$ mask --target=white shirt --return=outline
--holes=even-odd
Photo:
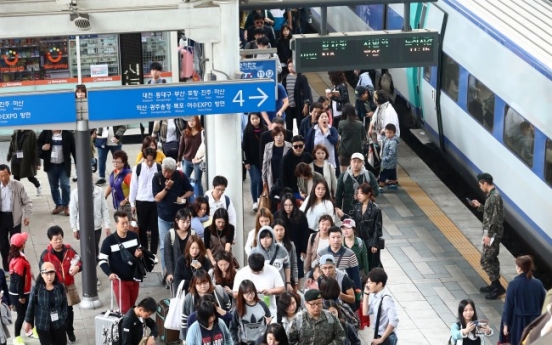
[[[386,136],[381,134],[381,130],[385,129],[385,126],[390,123],[395,125],[396,129],[396,133],[397,137],[400,137],[400,130],[398,116],[395,110],[392,105],[388,102],[378,106],[372,119],[373,130],[377,132],[377,138],[378,142],[382,142]]]
[[[378,310],[381,303],[383,302],[380,315],[380,321],[378,329],[378,335],[383,335],[389,324],[395,327],[395,333],[399,321],[395,305],[393,298],[385,287],[383,290],[375,294],[370,294],[369,301],[369,314],[371,314],[377,317]],[[374,327],[375,327],[376,320],[374,318]],[[387,296],[383,300],[382,299],[383,296]]]
[[[253,274],[248,265],[237,272],[234,281],[234,291],[237,292],[242,281],[247,280],[251,280],[254,284],[258,292],[267,289],[272,289],[280,287],[284,287],[284,283],[278,269],[265,263],[263,270],[260,274]],[[270,302],[268,306],[272,316],[275,316],[277,312],[276,301],[276,296],[274,295],[267,296]],[[258,295],[260,299],[264,301],[265,296],[259,293]]]
[[[223,194],[220,199],[216,201],[212,194],[212,190],[210,190],[205,193],[205,196],[209,202],[210,216],[213,216],[215,211],[219,208],[227,208],[228,213],[229,217],[229,222],[236,228],[236,213],[235,209],[231,200],[230,200],[228,208],[226,206],[226,196]]]
[[[136,200],[141,201],[148,201],[152,202],[155,201],[154,196],[152,190],[152,182],[154,175],[158,172],[157,167],[157,163],[154,162],[151,168],[145,163],[147,162],[142,162],[140,176],[137,175],[137,166],[133,168],[131,179],[129,196],[129,200],[132,207],[135,207]]]
[[[168,119],[167,122],[167,135],[166,140],[167,144],[169,142],[178,141],[176,132],[177,130],[176,126],[175,121],[174,119]]]
[[[4,212],[12,212],[11,205],[12,191],[10,187],[9,188],[9,183],[4,186],[1,182],[0,184],[1,198],[1,211]]]
[[[309,208],[306,213],[305,210],[310,196],[308,196],[303,203],[300,208],[301,211],[305,212],[305,214],[308,222],[309,228],[315,231],[319,231],[319,217],[325,214],[330,215],[335,223],[335,212],[334,207],[331,201],[325,200],[320,203],[319,204]]]

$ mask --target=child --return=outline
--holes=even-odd
[[[396,126],[390,123],[385,126],[385,138],[383,142],[381,158],[381,170],[379,178],[380,193],[383,193],[383,187],[387,185],[389,189],[397,189],[397,163],[398,159],[397,152],[399,139],[396,135]]]
[[[321,275],[322,273],[319,264],[316,264],[312,270],[311,275],[312,273],[311,279],[306,279],[304,287],[304,291],[306,291],[310,289],[318,289],[318,279]]]
[[[266,329],[267,325],[271,323],[271,314],[266,304],[259,299],[256,288],[253,282],[249,280],[245,280],[240,283],[237,297],[236,306],[230,326],[230,332],[235,344],[254,344],[256,340],[263,335]]]
[[[451,338],[448,343],[456,344],[458,340],[464,340],[466,343],[468,339],[471,344],[483,344],[484,342],[481,337],[486,336],[488,337],[493,335],[493,330],[488,326],[488,322],[483,324],[477,317],[475,306],[473,301],[469,299],[465,299],[460,301],[458,308],[458,322],[451,325]]]

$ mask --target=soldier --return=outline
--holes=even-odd
[[[338,319],[328,311],[323,309],[322,297],[319,290],[315,289],[310,289],[304,295],[306,310],[299,313],[293,320],[288,335],[290,345],[309,345],[313,344],[320,345],[342,345],[345,340],[345,333]]]
[[[483,269],[488,275],[491,281],[491,285],[480,288],[480,292],[489,292],[484,298],[493,300],[505,293],[505,288],[499,283],[500,273],[500,264],[498,259],[500,244],[504,231],[503,225],[504,219],[504,215],[503,200],[493,184],[493,177],[487,173],[482,173],[477,176],[480,188],[486,195],[486,199],[483,206],[478,200],[473,200],[469,203],[472,207],[476,207],[478,211],[483,212],[483,247],[481,259],[481,265]]]

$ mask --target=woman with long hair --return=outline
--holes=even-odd
[[[218,253],[215,257],[216,262],[212,269],[208,272],[214,284],[222,286],[231,299],[233,296],[233,292],[234,279],[237,272],[233,264],[234,257],[230,252],[223,250]]]
[[[321,215],[328,214],[335,220],[335,208],[330,194],[328,185],[325,180],[317,181],[313,186],[308,197],[301,206],[301,210],[305,213],[311,231],[318,231],[318,221]]]
[[[353,219],[349,218],[343,220],[341,227],[343,235],[343,246],[352,250],[357,258],[360,277],[363,283],[366,281],[369,271],[368,257],[367,248],[363,240],[355,235],[356,233],[356,224]]]
[[[298,294],[293,292],[286,291],[280,295],[277,301],[277,311],[276,322],[282,326],[286,333],[289,331],[293,319],[301,310],[301,299]]]
[[[218,317],[216,305],[212,302],[202,302],[197,309],[197,321],[191,325],[188,332],[181,335],[180,339],[185,341],[186,344],[194,345],[207,343],[208,344],[233,345],[232,337],[225,323]]]
[[[327,159],[329,155],[328,149],[323,144],[318,144],[313,147],[312,155],[314,160],[309,164],[314,172],[316,172],[322,175],[330,188],[330,194],[334,199],[336,194],[337,188],[337,183],[336,172],[335,167],[330,164]]]
[[[360,325],[360,321],[357,314],[354,311],[356,306],[355,303],[355,296],[352,282],[345,272],[340,270],[334,269],[334,276],[325,275],[318,278],[319,291],[324,300],[329,300],[336,301],[340,314],[345,321],[350,324],[353,325],[354,329],[358,329]],[[348,303],[343,299],[349,298],[352,302]]]
[[[372,188],[368,183],[364,183],[359,185],[356,192],[358,202],[353,207],[353,218],[355,221],[359,236],[364,242],[367,248],[368,258],[368,272],[377,267],[383,267],[380,258],[380,250],[378,246],[379,240],[382,236],[382,214],[381,210],[375,202],[375,196]]]
[[[204,193],[202,183],[202,176],[203,172],[200,166],[201,160],[196,159],[196,155],[204,139],[205,135],[200,119],[198,115],[194,116],[188,121],[187,126],[182,132],[180,139],[177,158],[176,162],[181,162],[184,172],[189,179],[197,185],[197,195],[203,195]],[[193,179],[191,178],[192,170],[194,175]]]
[[[190,209],[192,213],[192,217],[191,226],[198,236],[199,236],[203,239],[205,235],[205,229],[211,224],[210,209],[209,203],[207,199],[203,196],[197,196],[192,204]]]
[[[337,129],[329,125],[329,118],[327,114],[322,112],[317,115],[316,120],[317,124],[310,128],[305,139],[305,150],[308,152],[312,152],[315,146],[320,144],[325,146],[328,150],[329,154],[327,158],[328,161],[335,169],[339,166],[338,161],[337,145],[339,141],[339,137]]]
[[[32,277],[32,272],[30,264],[24,253],[25,248],[28,237],[28,233],[19,233],[11,236],[10,241],[10,245],[8,258],[10,278],[9,285],[9,293],[11,305],[14,306],[17,313],[17,318],[14,323],[14,344],[25,344],[20,335],[29,301],[31,291]],[[34,332],[35,338],[39,338]]]
[[[245,253],[249,256],[253,248],[257,247],[257,239],[258,233],[261,227],[266,226],[270,226],[274,219],[272,214],[270,210],[266,208],[260,208],[257,213],[255,224],[255,228],[250,231],[247,238],[244,248]]]
[[[460,301],[458,308],[458,321],[451,326],[451,343],[455,345],[458,340],[462,340],[462,344],[479,345],[483,345],[485,342],[480,338],[484,336],[492,336],[493,332],[491,328],[488,325],[488,320],[486,325],[480,324],[479,323],[474,302],[469,299],[464,299]]]
[[[26,321],[25,330],[27,334],[32,333],[33,326],[35,326],[41,345],[63,345],[67,344],[66,329],[66,321],[68,313],[67,297],[64,285],[58,279],[54,265],[50,262],[44,262],[41,268],[41,272],[37,279],[33,292],[30,296],[30,300],[26,312],[24,316]],[[21,343],[14,341],[14,345]]]
[[[266,126],[262,124],[261,115],[255,112],[250,112],[248,118],[248,122],[243,132],[242,148],[245,167],[249,172],[251,183],[251,195],[253,203],[253,211],[257,213],[258,205],[258,199],[262,192],[263,187],[261,174],[262,166],[261,158],[259,154],[260,150],[260,136],[269,129]]]
[[[297,178],[297,182],[299,193],[303,200],[307,197],[314,183],[319,180],[324,180],[324,176],[317,172],[313,171],[312,167],[308,164],[304,162],[300,162],[296,167],[294,173]]]
[[[537,279],[533,276],[534,265],[532,257],[527,255],[523,255],[516,258],[515,262],[517,275],[509,284],[506,293],[506,297],[502,317],[502,330],[500,338],[508,337],[511,344],[520,344],[523,331],[528,325],[541,315],[541,310],[544,303],[546,292],[541,281]],[[498,339],[506,343],[506,339]]]
[[[323,305],[324,309],[328,310],[331,313],[339,320],[345,332],[346,337],[343,345],[360,345],[361,343],[360,339],[359,339],[357,330],[349,323],[346,322],[342,314],[342,312],[338,304],[333,300],[324,300]]]
[[[318,252],[323,249],[329,247],[329,237],[328,230],[335,224],[332,216],[326,214],[319,217],[318,226],[319,231],[312,233],[308,239],[306,253],[304,260],[304,273],[308,272],[315,266],[311,264],[315,262]]]
[[[186,339],[187,327],[187,320],[189,315],[196,311],[198,311],[197,317],[200,318],[198,309],[200,300],[201,297],[207,295],[213,295],[219,306],[226,311],[229,311],[231,307],[230,299],[222,287],[214,285],[208,273],[204,270],[200,270],[195,272],[190,283],[189,293],[185,297],[182,311],[181,324],[182,325],[180,339],[182,340]],[[196,343],[188,343],[192,345]]]
[[[285,129],[278,127],[274,127],[271,132],[274,141],[267,143],[263,151],[262,173],[263,188],[266,188],[270,191],[272,187],[280,177],[281,163],[284,156],[292,147],[291,143],[285,141]]]
[[[290,263],[291,279],[291,283],[294,291],[297,291],[299,283],[298,270],[298,261],[300,257],[297,253],[295,245],[290,238],[289,232],[286,228],[286,224],[284,220],[280,219],[275,219],[272,225],[273,230],[275,239],[274,237],[275,242],[284,246],[287,251],[289,255]]]
[[[340,137],[340,142],[338,152],[339,155],[340,169],[342,173],[346,171],[350,164],[350,159],[353,154],[358,152],[362,153],[363,149],[362,144],[366,137],[366,132],[363,123],[357,116],[354,106],[351,104],[345,104],[343,107],[343,111],[341,120],[339,123],[339,127],[337,131]]]
[[[260,343],[262,345],[289,345],[289,341],[286,332],[282,326],[277,323],[273,323],[268,326],[264,335]]]
[[[182,256],[177,260],[174,275],[174,287],[177,288],[183,280],[184,284],[183,290],[187,291],[190,285],[190,282],[195,272],[202,270],[209,271],[211,268],[211,263],[206,256],[206,250],[202,240],[197,235],[191,235],[187,243]]]
[[[343,106],[348,103],[350,103],[346,81],[345,74],[341,71],[331,71],[333,72],[328,72],[329,78],[332,85],[331,92],[326,93],[326,97],[331,101],[331,106],[333,117],[333,122],[332,126],[339,129],[339,122],[341,118]]]
[[[152,149],[156,150],[156,154],[155,161],[156,163],[161,164],[164,158],[166,158],[165,154],[160,150],[158,150],[157,142],[156,139],[150,136],[146,136],[143,140],[141,149],[136,158],[135,165],[142,163],[145,159],[147,155],[145,150],[148,148],[152,148]]]
[[[184,208],[179,210],[176,214],[173,226],[167,233],[164,239],[164,259],[166,267],[166,280],[167,284],[171,284],[173,281],[176,268],[176,264],[183,255],[187,246],[187,242],[194,233],[190,226],[191,222],[191,213],[188,209]],[[174,287],[178,287],[177,283]]]
[[[284,24],[286,25],[282,25],[281,34],[278,40],[276,48],[277,48],[277,54],[279,58],[279,62],[282,67],[282,71],[281,75],[284,76],[289,73],[287,65],[288,64],[288,60],[293,58],[292,53],[290,46],[290,42],[293,36],[292,31],[289,26],[290,25]]]
[[[251,280],[245,280],[240,283],[236,300],[236,307],[233,318],[230,324],[230,331],[235,345],[246,345],[254,343],[263,335],[268,324],[270,324],[272,319],[270,311],[265,303],[258,297],[256,288],[254,284]]]
[[[233,242],[235,234],[235,228],[229,221],[228,211],[224,208],[219,208],[214,213],[211,224],[205,234],[204,239],[205,246],[207,250],[207,254],[213,265],[215,264],[214,256],[220,251],[224,250],[231,252]]]

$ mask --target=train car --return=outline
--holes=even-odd
[[[470,183],[475,183],[475,175],[484,171],[492,174],[504,200],[507,220],[518,234],[538,253],[545,258],[552,255],[552,151],[552,121],[547,112],[552,108],[552,3],[545,0],[502,0],[490,1],[468,0],[440,0],[435,3],[411,3],[410,22],[412,27],[434,29],[441,33],[441,54],[439,66],[390,70],[395,89],[394,101],[396,105],[406,104],[418,126]],[[401,29],[403,25],[403,5],[369,5],[328,9],[328,23],[331,31],[359,31],[369,29]],[[313,8],[314,18],[318,18],[319,8]]]

